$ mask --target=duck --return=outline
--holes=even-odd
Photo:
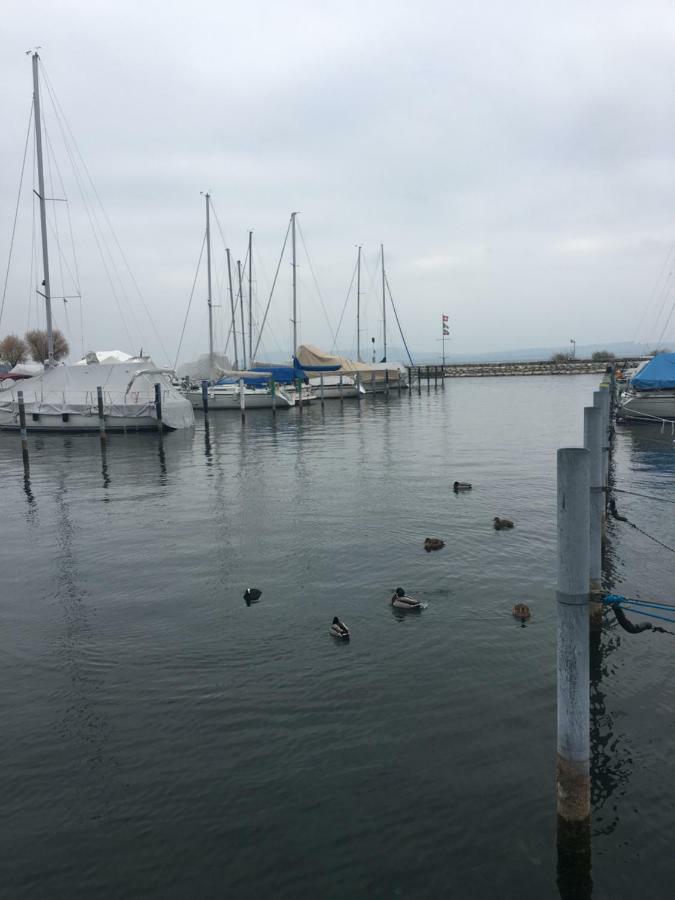
[[[248,587],[244,593],[243,598],[245,601],[247,606],[250,606],[252,602],[257,602],[262,595],[262,591],[258,589]]]
[[[428,552],[442,549],[445,545],[444,541],[440,539],[436,538],[426,538],[424,542],[424,549]]]
[[[329,629],[329,633],[335,638],[343,640],[349,640],[350,636],[350,632],[347,626],[341,622],[338,616],[335,615]]]
[[[531,613],[529,608],[526,604],[522,603],[517,603],[513,606],[512,615],[522,623],[523,623],[531,617]]]
[[[510,529],[514,527],[514,522],[511,520],[506,518],[494,517],[494,526],[495,530]]]
[[[455,493],[472,490],[472,484],[470,483],[455,481],[453,485],[453,489]]]
[[[408,611],[421,611],[424,607],[423,603],[413,598],[406,596],[404,588],[398,587],[391,598],[391,605],[396,608]]]

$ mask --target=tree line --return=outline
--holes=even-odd
[[[48,356],[48,338],[46,330],[33,329],[26,332],[23,338],[15,334],[7,334],[0,342],[0,360],[14,366],[28,360],[29,356],[35,362],[44,363]],[[69,355],[69,345],[63,333],[58,329],[53,329],[53,354],[55,359],[59,360]]]

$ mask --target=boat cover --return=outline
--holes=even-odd
[[[148,417],[155,418],[154,383],[162,384],[162,420],[167,427],[175,429],[191,427],[195,421],[191,403],[173,387],[169,378],[159,370],[149,358],[125,362],[49,367],[39,374],[0,390],[0,415],[18,413],[17,390],[23,391],[26,413],[48,415],[76,414],[98,417],[97,386],[102,387],[105,416],[110,417],[139,418]]]
[[[675,353],[664,353],[657,355],[641,366],[630,380],[630,385],[634,390],[641,391],[666,390],[675,390]]]
[[[306,369],[319,370],[323,367],[330,367],[330,370],[340,374],[375,373],[377,381],[385,378],[385,372],[394,373],[398,377],[401,372],[405,372],[405,368],[396,363],[365,363],[356,361],[343,357],[329,354],[311,345],[300,345],[297,350],[297,359],[302,367]]]

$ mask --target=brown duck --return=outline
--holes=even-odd
[[[434,538],[426,538],[424,542],[424,549],[429,552],[442,549],[445,545],[444,541],[440,539]]]
[[[510,529],[514,527],[514,522],[511,520],[506,518],[494,517],[494,526],[495,530]]]

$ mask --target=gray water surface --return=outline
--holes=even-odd
[[[30,437],[31,478],[24,482],[18,436],[0,433],[1,585],[0,628],[4,896],[16,897],[436,898],[557,897],[555,842],[555,450],[581,442],[584,405],[590,404],[596,376],[455,380],[434,391],[348,402],[282,412],[252,411],[243,429],[236,414],[213,413],[207,430],[200,413],[194,433],[111,436],[104,456],[95,435]],[[594,898],[669,897],[673,886],[673,636],[617,632],[608,614],[600,675],[594,688]],[[671,500],[670,504],[617,493],[618,508],[644,529],[675,547],[675,451],[672,436],[645,426],[618,430],[616,485]],[[621,523],[609,528],[611,576],[619,593],[674,601],[675,556]],[[429,604],[421,615],[405,617],[387,604],[398,585]],[[330,639],[327,628],[336,613],[352,628],[348,645]],[[514,602],[526,602],[534,614],[524,629],[510,616]],[[241,596],[248,585],[264,591],[260,602],[247,608]],[[455,496],[450,486],[455,479],[474,482],[472,493]],[[494,515],[514,518],[514,531],[495,532]],[[444,538],[444,550],[424,553],[424,537]]]

